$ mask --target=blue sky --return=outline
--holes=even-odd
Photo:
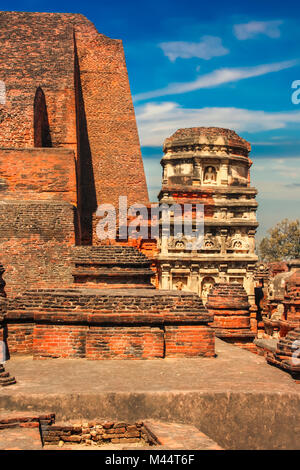
[[[292,104],[292,82],[300,79],[300,4],[289,0],[259,2],[255,0],[245,4],[239,1],[218,1],[213,2],[166,0],[148,2],[123,0],[91,2],[45,1],[20,2],[12,0],[8,8],[17,11],[49,11],[82,13],[92,21],[100,32],[110,37],[123,39],[131,88],[133,96],[151,200],[155,200],[161,184],[161,171],[159,162],[162,155],[162,141],[179,127],[208,126],[213,125],[232,128],[252,143],[252,184],[259,189],[259,206],[258,217],[260,224],[258,238],[264,235],[266,230],[285,217],[292,219],[300,218],[300,104]],[[7,10],[8,4],[0,1],[0,10]]]

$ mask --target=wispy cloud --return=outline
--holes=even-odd
[[[290,188],[300,188],[300,183],[293,183],[289,184],[286,184],[285,187]]]
[[[195,80],[190,82],[174,83],[167,86],[167,87],[135,95],[134,100],[135,102],[159,97],[169,95],[180,94],[189,92],[204,88],[208,88],[253,77],[261,76],[272,72],[276,72],[295,66],[298,62],[298,60],[289,60],[268,64],[264,64],[252,67],[230,68],[226,68],[218,69],[210,73],[200,76]]]
[[[228,54],[229,50],[225,48],[222,44],[221,38],[214,36],[203,36],[199,42],[188,42],[182,41],[164,42],[159,44],[159,46],[163,51],[164,53],[172,62],[179,58],[187,59],[192,58],[198,58],[208,60],[214,57],[221,56]]]
[[[284,22],[280,20],[273,20],[271,21],[252,21],[247,23],[241,24],[237,24],[233,26],[235,36],[240,40],[250,39],[254,37],[259,34],[263,34],[271,38],[276,38],[280,37],[280,31],[279,26]]]
[[[148,103],[144,105],[136,106],[136,114],[141,142],[143,146],[162,146],[164,140],[179,128],[203,126],[213,126],[230,128],[240,132],[256,132],[284,128],[289,124],[300,124],[300,111],[280,112],[270,112],[260,111],[230,107],[209,107],[196,109],[190,108],[184,108],[173,102],[166,102],[162,103]]]

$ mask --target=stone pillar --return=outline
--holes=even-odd
[[[199,272],[199,265],[197,264],[192,264],[191,267],[190,287],[191,291],[196,293],[199,294],[200,294]]]
[[[161,255],[167,255],[168,253],[168,245],[169,239],[168,234],[168,230],[164,228],[162,228],[162,235],[161,240],[160,251]]]
[[[251,229],[251,230],[248,231],[249,247],[249,254],[255,254],[255,236],[256,230]]]
[[[219,282],[225,282],[227,279],[227,273],[228,265],[226,264],[220,264],[219,267]]]
[[[220,183],[226,185],[228,185],[228,161],[224,162],[223,162],[220,167]]]
[[[168,264],[163,264],[161,267],[161,289],[165,289],[167,290],[171,289],[170,282],[170,265]]]
[[[226,253],[226,241],[228,233],[228,229],[222,229],[220,230],[221,242],[221,247],[220,251],[221,255],[227,254]]]
[[[197,186],[201,184],[201,165],[199,161],[200,160],[195,160],[194,163],[194,172],[193,181],[193,185]]]
[[[248,295],[248,297],[250,305],[255,305],[255,286],[254,273],[255,265],[251,265],[247,266],[247,275],[244,279],[244,287]]]

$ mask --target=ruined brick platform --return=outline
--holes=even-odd
[[[200,298],[195,294],[185,292],[144,289],[119,289],[71,288],[69,289],[39,289],[31,290],[8,301],[6,314],[3,321],[4,337],[8,346],[8,353],[12,357],[16,354],[28,354],[36,359],[49,358],[86,358],[95,360],[112,359],[150,359],[170,357],[214,357],[214,331],[207,325],[213,319],[204,307]]]
[[[64,450],[126,450],[138,448],[145,450],[179,449],[190,450],[223,450],[213,440],[190,425],[149,420],[130,423],[122,421],[97,419],[92,421],[62,422],[56,422],[54,412],[41,415],[37,412],[25,413],[4,411],[0,409],[0,450],[39,450],[43,449]]]
[[[111,288],[154,288],[150,281],[154,273],[150,268],[152,262],[145,255],[132,246],[118,246],[104,245],[102,246],[78,246],[73,248],[73,257],[74,269],[72,273],[74,279],[74,283],[80,286],[90,287]]]
[[[56,412],[57,420],[112,418],[129,422],[148,419],[193,425],[224,449],[300,449],[299,433],[300,421],[300,386],[294,382],[288,374],[267,364],[264,358],[216,339],[217,358],[171,359],[150,361],[115,361],[109,360],[99,361],[51,359],[37,362],[25,357],[15,357],[6,364],[9,371],[18,378],[17,384],[7,388],[0,389],[0,408],[23,411],[38,410],[41,414],[50,411]]]

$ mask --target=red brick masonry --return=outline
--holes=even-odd
[[[256,347],[253,343],[256,333],[256,308],[253,312],[249,304],[247,294],[242,285],[222,282],[215,285],[211,290],[208,296],[206,307],[214,319],[211,325],[214,329],[217,337],[251,351],[256,352]]]
[[[157,449],[178,449],[223,450],[218,444],[193,426],[189,425],[149,420],[130,423],[116,420],[100,419],[91,421],[74,423],[55,423],[55,413],[50,413],[42,415],[13,412],[0,413],[0,450],[7,450],[11,449],[22,450],[38,449],[48,445],[58,449],[58,444],[63,444],[63,449],[72,449],[72,445],[80,444],[85,445],[101,445],[109,443],[116,444],[126,444],[141,442],[144,450]]]
[[[82,289],[77,288],[68,290],[50,289],[31,290],[9,301],[3,323],[5,339],[7,343],[9,354],[28,354],[37,359],[53,357],[98,359],[149,359],[169,357],[211,357],[215,356],[214,343],[214,332],[207,324],[212,321],[212,317],[203,306],[201,299],[195,294],[176,291],[158,291],[150,289]]]

